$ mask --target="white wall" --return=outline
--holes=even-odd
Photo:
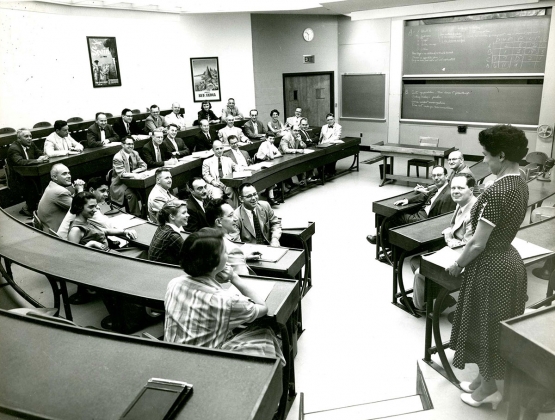
[[[30,126],[39,121],[50,121],[78,116],[92,120],[96,111],[106,111],[118,116],[124,107],[144,109],[155,102],[163,109],[170,108],[172,102],[177,101],[186,108],[186,119],[191,124],[201,104],[193,102],[190,63],[190,57],[219,57],[222,101],[212,104],[218,116],[228,97],[233,96],[241,109],[251,108],[255,102],[250,13],[231,14],[183,15],[73,7],[29,2],[0,3],[0,93],[0,127]],[[116,36],[122,82],[122,87],[93,88],[87,47],[86,36]]]

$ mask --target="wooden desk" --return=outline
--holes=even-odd
[[[282,393],[282,370],[277,359],[244,355],[226,351],[174,344],[59,324],[49,321],[25,317],[0,310],[0,327],[3,337],[0,341],[0,374],[5,385],[0,395],[0,412],[2,416],[10,414],[15,418],[40,418],[23,416],[24,412],[45,418],[68,419],[118,419],[149,379],[154,377],[184,381],[193,384],[193,393],[175,418],[191,420],[252,419],[266,420],[272,418]]]
[[[394,175],[394,157],[399,156],[414,158],[432,158],[443,166],[446,157],[456,149],[453,147],[449,148],[392,143],[379,142],[371,145],[371,151],[380,152],[383,158],[383,170],[384,168],[383,178],[380,187],[384,185],[389,180],[397,180],[421,183],[423,178],[397,175]],[[391,174],[387,173],[388,157],[390,160],[390,166]]]
[[[553,396],[555,392],[555,336],[552,331],[555,324],[555,307],[548,307],[531,313],[526,314],[501,322],[501,329],[499,347],[501,355],[507,362],[507,373],[505,383],[505,393],[509,401],[508,420],[519,420],[521,408],[521,385],[531,378]],[[527,419],[535,417],[527,416]]]
[[[460,289],[461,277],[453,277],[446,273],[444,268],[430,261],[424,255],[420,267],[420,272],[426,279],[426,324],[424,361],[452,383],[459,388],[459,381],[453,372],[445,354],[444,349],[449,347],[449,343],[443,343],[439,326],[440,309],[446,296]],[[521,228],[515,237],[536,244],[553,252],[523,260],[525,265],[529,265],[550,257],[555,253],[555,219],[550,219]],[[436,352],[439,354],[442,365],[441,367],[431,360],[431,355]],[[432,330],[435,344],[432,348]],[[458,248],[457,252],[461,253],[463,248]]]
[[[16,291],[36,307],[42,307],[20,287],[14,279],[11,269],[12,262],[46,276],[50,282],[58,309],[60,305],[60,295],[63,300],[66,317],[72,319],[71,310],[68,300],[66,282],[70,282],[112,295],[121,302],[123,299],[151,307],[163,309],[166,290],[170,280],[182,274],[182,270],[174,266],[129,258],[115,253],[98,251],[74,244],[52,236],[30,227],[13,218],[1,210],[0,215],[0,257],[4,258],[5,269],[0,263],[0,273]],[[291,344],[296,339],[297,327],[297,311],[300,301],[300,291],[298,282],[294,280],[249,276],[240,276],[249,281],[256,282],[274,281],[274,286],[266,301],[268,308],[268,316],[274,320],[282,332],[283,351],[287,360],[287,373],[283,376],[290,394],[294,396],[294,369],[293,352]],[[121,332],[121,317],[117,312],[114,316],[114,329]]]
[[[304,250],[305,254],[305,273],[301,289],[301,295],[304,297],[308,291],[312,288],[312,278],[311,269],[312,265],[311,261],[312,243],[312,237],[315,233],[315,222],[308,222],[308,228],[284,228],[282,225],[282,235],[279,242],[284,246],[291,248],[299,248]]]

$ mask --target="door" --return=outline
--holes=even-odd
[[[283,118],[284,122],[288,117],[294,116],[294,112],[297,107],[302,107],[302,116],[307,118],[311,127],[321,126],[326,123],[326,114],[334,111],[334,72],[319,72],[317,73],[305,73],[283,74],[284,98],[284,113]]]

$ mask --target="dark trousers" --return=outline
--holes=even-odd
[[[40,195],[38,186],[32,178],[18,176],[15,182],[15,188],[18,193],[23,196],[24,200],[25,200],[28,211],[32,212],[37,210],[41,195]]]

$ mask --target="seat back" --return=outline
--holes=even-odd
[[[4,128],[0,128],[0,134],[7,134],[14,133],[17,131],[13,128],[9,127],[2,127]]]
[[[525,159],[528,163],[540,165],[544,165],[548,158],[548,157],[545,153],[541,152],[532,152],[527,155]]]
[[[80,117],[72,117],[67,120],[68,123],[78,122],[82,122],[84,120]]]
[[[139,114],[141,113],[140,109],[133,109],[131,112],[134,114]]]
[[[428,137],[420,136],[419,139],[419,144],[422,146],[432,146],[437,147],[439,142],[439,138],[433,137]]]
[[[112,118],[113,116],[113,114],[111,113],[105,113],[106,117],[108,118]]]
[[[12,177],[11,170],[8,164],[8,160],[6,158],[4,166],[4,170],[6,175],[6,183],[7,187],[11,189],[10,183],[11,175]]]
[[[36,211],[33,211],[32,223],[34,228],[42,231],[43,229],[43,225],[41,221],[38,216]]]
[[[48,122],[39,122],[34,125],[33,128],[50,127],[52,126],[52,124]]]

